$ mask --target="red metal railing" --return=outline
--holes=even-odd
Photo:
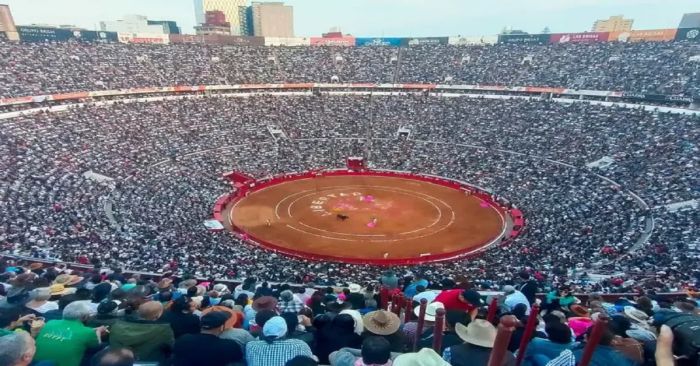
[[[416,334],[413,341],[413,351],[416,351],[418,346],[420,336],[423,331],[425,321],[425,317],[427,305],[427,299],[421,299],[420,303],[418,319],[417,320]]]
[[[518,354],[516,360],[516,366],[518,366],[522,363],[525,353],[525,351],[531,339],[538,322],[539,305],[533,304],[531,309],[521,340],[519,347]]]
[[[489,359],[488,366],[501,366],[508,350],[508,344],[518,322],[517,318],[511,315],[501,317],[497,332],[496,338]]]
[[[589,337],[587,338],[586,342],[581,359],[578,366],[588,366],[592,358],[595,349],[599,344],[601,339],[604,332],[608,326],[609,318],[605,315],[601,314],[597,320],[594,324]]]

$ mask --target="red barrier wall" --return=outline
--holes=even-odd
[[[508,210],[493,200],[489,194],[468,185],[448,179],[402,172],[382,171],[361,171],[334,170],[321,172],[315,171],[277,176],[256,181],[247,187],[251,193],[267,187],[290,181],[313,178],[319,175],[330,176],[351,176],[356,175],[394,177],[424,181],[458,190],[467,189],[474,195],[486,202],[505,216],[509,214]],[[475,256],[487,249],[486,245],[491,239],[482,243],[482,247],[476,250],[470,248],[461,251],[431,255],[418,258],[400,259],[377,259],[373,260],[344,258],[340,256],[316,255],[294,251],[257,238],[237,227],[231,222],[231,227],[242,239],[269,250],[297,258],[320,261],[330,261],[359,264],[368,264],[380,266],[405,265],[413,265],[431,262],[442,261],[457,258],[466,258]],[[244,195],[237,192],[216,201],[214,212],[215,219],[223,222],[221,212],[229,205],[233,204]],[[518,235],[519,231],[513,231],[510,236],[506,234],[506,238],[511,239]]]

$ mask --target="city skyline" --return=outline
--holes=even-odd
[[[575,32],[590,31],[594,20],[607,18],[612,15],[623,15],[634,20],[634,29],[676,28],[684,13],[700,12],[700,4],[695,0],[675,0],[671,2],[660,0],[580,0],[576,1],[528,0],[523,1],[511,0],[470,1],[464,0],[357,0],[350,1],[329,0],[285,0],[285,4],[294,6],[294,31],[297,36],[317,36],[338,25],[343,32],[359,36],[432,36],[497,34],[505,27],[537,33],[547,26],[552,32]],[[194,33],[193,28],[195,24],[194,0],[110,0],[0,0],[1,3],[10,5],[16,24],[69,24],[88,29],[96,29],[100,21],[119,19],[127,14],[146,15],[149,19],[170,20],[176,21],[184,33]]]

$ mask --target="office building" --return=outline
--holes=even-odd
[[[685,14],[684,14],[678,28],[700,28],[700,13],[687,13]]]
[[[16,41],[20,39],[9,7],[8,5],[0,4],[0,32],[4,32],[8,40]]]
[[[253,31],[253,36],[274,37],[294,37],[293,16],[293,7],[286,5],[282,2],[253,2],[251,6],[252,15]]]
[[[107,31],[123,33],[140,34],[170,34],[172,29],[176,29],[179,35],[179,29],[175,21],[153,21],[153,25],[148,21],[147,17],[139,15],[126,15],[123,19],[115,21],[100,21],[100,29],[103,31]]]
[[[231,35],[231,30],[230,23],[226,21],[225,15],[222,11],[217,10],[213,11],[207,11],[205,14],[205,23],[195,26],[195,30],[197,35],[207,35],[216,34]]]
[[[596,20],[593,25],[592,30],[594,32],[614,32],[631,31],[634,20],[632,19],[626,19],[621,15],[616,16],[612,16],[606,20]]]
[[[205,15],[207,11],[222,11],[226,18],[226,21],[230,23],[230,32],[234,35],[241,35],[241,25],[242,25],[240,9],[241,7],[245,8],[249,0],[194,0],[196,24],[205,24],[206,22]]]

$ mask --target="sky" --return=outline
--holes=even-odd
[[[552,32],[572,32],[589,31],[594,21],[614,15],[623,15],[634,20],[634,29],[674,28],[678,26],[683,13],[700,12],[700,0],[285,0],[294,7],[295,36],[317,36],[335,26],[354,36],[426,36],[481,35],[498,34],[505,26],[537,34],[547,25]],[[185,33],[194,33],[193,28],[195,24],[193,0],[0,0],[9,5],[16,23],[23,26],[34,23],[53,24],[70,24],[89,29],[96,29],[99,21],[120,19],[124,14],[140,14],[154,20],[175,20]]]

